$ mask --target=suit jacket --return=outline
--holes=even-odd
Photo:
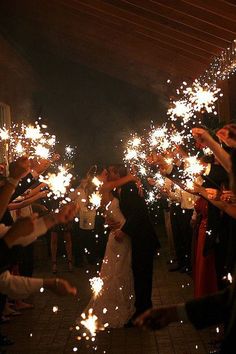
[[[122,228],[123,232],[130,236],[132,244],[132,248],[138,252],[153,252],[160,247],[160,244],[152,224],[150,218],[146,204],[144,198],[139,195],[137,187],[134,182],[131,182],[121,187],[120,196],[119,195],[120,203],[120,207],[126,221]]]
[[[236,278],[235,280],[236,273],[234,273],[234,281],[229,287],[224,290],[208,296],[202,298],[189,301],[186,304],[186,309],[189,320],[190,320],[198,330],[203,328],[221,323],[225,323],[225,332],[224,339],[222,344],[221,353],[228,354],[232,354],[236,352],[235,338],[236,332]]]

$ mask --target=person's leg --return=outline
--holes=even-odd
[[[72,248],[71,235],[70,231],[65,231],[63,235],[64,235],[65,245],[67,254],[67,258],[68,262],[69,271],[72,271]]]
[[[135,299],[135,303],[136,311],[134,317],[135,317],[142,313],[146,310],[152,307],[152,286],[153,264],[153,254],[149,252],[148,253],[140,252],[136,252],[134,251],[132,255],[132,265],[134,280]]]
[[[57,232],[53,231],[51,233],[51,251],[52,267],[52,272],[55,273],[57,272],[57,259],[56,261],[57,255],[57,236],[58,238]]]

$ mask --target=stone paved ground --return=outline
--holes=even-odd
[[[189,324],[174,324],[165,329],[153,333],[132,328],[112,330],[108,332],[101,332],[97,335],[95,343],[77,340],[78,332],[73,328],[76,319],[83,309],[90,298],[90,290],[87,280],[96,274],[96,267],[90,267],[75,269],[73,273],[67,272],[65,262],[60,260],[58,276],[62,276],[78,286],[78,295],[75,299],[71,298],[59,298],[49,293],[36,294],[32,299],[36,309],[25,311],[23,315],[16,317],[9,323],[2,326],[2,332],[6,333],[17,343],[7,349],[8,354],[59,354],[76,352],[80,354],[92,353],[107,354],[202,354],[209,353],[213,346],[208,343],[216,338],[215,327],[209,330],[197,331]],[[160,255],[155,258],[155,270],[153,288],[153,301],[155,305],[168,304],[181,302],[192,297],[192,281],[188,275],[177,272],[168,272],[166,263],[167,257],[165,240],[162,240],[162,247]],[[36,275],[50,277],[50,266],[47,259],[36,268]],[[53,306],[58,306],[59,310],[56,314],[52,310]]]

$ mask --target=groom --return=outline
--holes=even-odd
[[[126,220],[126,221],[116,237],[120,239],[129,236],[131,240],[132,250],[132,267],[134,280],[135,302],[136,311],[132,318],[125,327],[132,326],[132,321],[145,310],[149,309],[152,305],[151,297],[152,293],[153,258],[156,251],[160,246],[154,229],[151,223],[146,204],[144,198],[140,196],[137,186],[134,182],[129,182],[121,187],[119,193],[119,198],[120,208]],[[111,182],[127,175],[127,169],[122,165],[110,165],[108,169],[108,178]]]

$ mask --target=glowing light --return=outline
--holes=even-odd
[[[31,125],[30,124],[27,128],[26,126],[25,133],[25,138],[28,139],[37,140],[41,139],[42,135],[43,135],[40,130],[40,126],[38,125],[35,127]]]
[[[185,123],[189,121],[193,116],[194,115],[193,110],[193,109],[190,103],[187,102],[187,100],[180,100],[176,101],[173,101],[172,103],[172,107],[168,109],[167,113],[170,117],[170,119],[174,121],[178,119],[179,118],[183,118],[183,120]]]
[[[215,109],[214,103],[217,101],[219,92],[221,91],[221,89],[216,87],[214,84],[210,85],[206,83],[202,85],[197,81],[199,80],[195,80],[191,87],[186,88],[184,92],[188,97],[192,105],[194,110],[197,111],[205,110],[209,113],[213,112]]]
[[[98,296],[100,293],[103,287],[103,280],[99,277],[94,277],[89,280],[91,287],[92,290],[95,296]]]
[[[49,158],[50,150],[42,145],[40,144],[38,144],[35,149],[35,153],[36,155],[41,157],[42,158],[47,159]]]
[[[72,174],[68,172],[66,168],[62,166],[59,166],[59,172],[57,173],[48,173],[45,177],[41,175],[39,179],[41,183],[42,182],[46,183],[56,197],[64,196],[72,178]]]
[[[92,337],[96,336],[96,332],[98,329],[98,321],[97,323],[98,318],[97,316],[93,314],[93,309],[89,309],[88,313],[88,317],[86,319],[86,315],[84,313],[80,316],[84,319],[81,322],[82,325],[87,329],[88,329]]]
[[[55,313],[57,313],[59,309],[58,306],[53,306],[52,311]]]
[[[1,140],[8,140],[10,137],[9,131],[5,128],[0,128],[0,136]]]
[[[102,182],[95,176],[92,180],[92,183],[98,188],[104,183]]]
[[[90,197],[89,195],[89,202],[91,203],[91,207],[92,209],[96,209],[100,207],[101,203],[102,196],[101,195],[97,190],[95,193],[94,191]]]

